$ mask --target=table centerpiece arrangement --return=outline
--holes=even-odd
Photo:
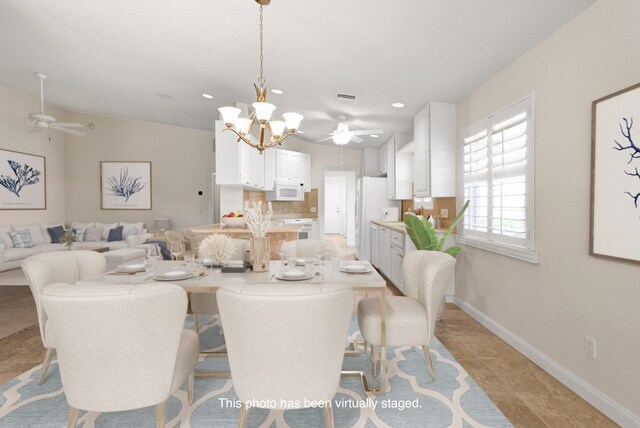
[[[231,238],[223,234],[212,234],[202,240],[198,249],[198,255],[204,261],[209,258],[212,266],[217,265],[223,266],[229,263],[233,255],[235,247]]]
[[[252,268],[253,271],[263,272],[269,270],[270,252],[270,246],[267,234],[273,213],[272,204],[268,201],[266,210],[263,209],[262,201],[254,202],[250,206],[247,201],[244,212],[246,220],[246,225],[251,233],[250,244],[250,253]]]

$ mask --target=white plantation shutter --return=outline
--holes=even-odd
[[[532,164],[533,130],[532,103],[531,96],[497,112],[485,119],[462,130],[463,142],[463,180],[464,200],[470,200],[469,208],[465,214],[462,230],[463,236],[526,249],[533,249],[533,171]]]

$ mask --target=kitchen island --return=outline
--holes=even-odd
[[[270,255],[272,260],[279,259],[278,251],[282,242],[285,241],[298,240],[299,232],[303,229],[304,225],[284,225],[272,224],[267,231],[267,236],[270,242]],[[194,238],[204,238],[209,235],[216,233],[224,234],[235,239],[244,239],[248,240],[252,236],[248,228],[235,228],[227,227],[221,224],[211,224],[202,226],[192,227],[186,230],[190,231]]]

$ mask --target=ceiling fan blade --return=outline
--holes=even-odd
[[[9,113],[22,119],[24,119],[30,121],[32,124],[33,122],[33,120],[27,116],[22,115],[11,111],[9,111]]]
[[[352,135],[350,141],[358,143],[362,143],[364,141],[363,139],[358,137],[354,135]]]
[[[85,127],[81,124],[77,123],[64,123],[56,122],[51,124],[52,127],[56,127],[75,128],[81,128]]]
[[[332,133],[328,132],[324,132],[310,131],[303,131],[304,134],[314,134],[325,135],[329,135]],[[300,132],[302,131],[298,131],[296,132]]]
[[[328,136],[330,137],[327,137],[323,139],[316,141],[318,143],[322,142],[327,141],[333,138],[333,136]]]
[[[382,130],[358,130],[356,131],[352,131],[352,134],[355,135],[365,135],[378,134],[382,134],[385,132]]]
[[[51,129],[78,136],[84,136],[88,135],[86,133],[70,129],[58,127],[51,127]]]

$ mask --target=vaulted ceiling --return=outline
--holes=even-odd
[[[365,137],[364,146],[376,147],[394,133],[412,134],[412,117],[427,101],[457,102],[470,91],[592,4],[594,0],[401,0],[274,0],[264,9],[265,73],[268,86],[285,91],[283,95],[269,94],[269,101],[277,105],[276,115],[293,110],[305,115],[301,130],[330,132],[337,124],[336,115],[346,114],[351,129],[384,129],[382,138]],[[71,110],[212,130],[218,107],[238,102],[253,103],[255,95],[252,85],[258,77],[258,5],[252,0],[109,0],[3,0],[0,4],[0,84],[38,97],[39,83],[32,73],[39,71],[49,74],[45,89],[47,102]],[[347,104],[336,100],[337,92],[358,95],[357,104]],[[391,107],[394,100],[405,103],[403,110]],[[212,101],[201,97],[202,92],[214,95]]]

